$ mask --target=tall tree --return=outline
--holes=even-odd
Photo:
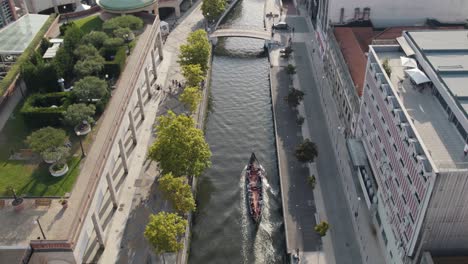
[[[64,47],[67,51],[71,53],[80,43],[82,38],[83,38],[84,34],[80,28],[75,24],[71,24],[66,30],[64,37]]]
[[[74,64],[74,60],[70,52],[67,51],[64,47],[60,47],[57,52],[56,55],[53,60],[53,64],[58,76],[66,79],[67,81],[71,80]]]
[[[83,60],[94,57],[99,55],[99,53],[97,49],[92,45],[88,44],[89,45],[80,45],[74,50],[73,54],[76,56],[77,60]]]
[[[182,72],[184,77],[186,81],[186,85],[190,87],[197,87],[201,84],[200,83],[204,78],[204,74],[199,64],[189,64],[191,65],[186,65],[182,66]]]
[[[210,159],[211,157],[211,152],[204,138],[203,132],[195,127],[194,121],[191,117],[184,115],[177,115],[170,110],[167,115],[158,118],[159,123],[156,127],[157,138],[149,150],[149,157],[154,160],[158,161],[164,174],[172,172],[174,176],[199,176],[205,169],[211,165]]]
[[[203,0],[201,10],[202,8],[202,13],[205,18],[210,22],[218,18],[224,11],[226,7],[226,0]]]
[[[192,113],[196,111],[196,109],[202,98],[202,94],[199,88],[195,87],[186,87],[183,92],[180,96],[180,100]]]
[[[73,93],[81,100],[91,102],[92,99],[102,99],[107,93],[107,84],[105,81],[93,76],[88,76],[76,82]]]
[[[162,191],[166,199],[170,201],[174,209],[178,212],[182,214],[194,211],[196,207],[194,198],[191,190],[191,186],[186,183],[186,179],[182,177],[174,177],[171,172],[161,177],[158,181],[160,190]]]
[[[179,239],[183,233],[184,234],[187,223],[183,218],[176,214],[164,212],[161,212],[155,215],[151,214],[149,218],[149,222],[145,228],[144,235],[149,242],[155,250],[158,255],[162,254],[164,262],[165,263],[164,255],[163,254],[167,252],[177,252],[183,248],[183,243],[179,242]]]
[[[202,28],[191,33],[190,34],[187,40],[187,44],[181,45],[180,48],[179,60],[179,64],[183,66],[188,65],[194,64],[193,65],[199,64],[203,72],[206,73],[208,66],[208,61],[210,54],[210,44],[207,37],[207,34]]]
[[[82,40],[83,43],[88,45],[92,45],[96,48],[99,49],[101,48],[108,37],[107,34],[101,31],[93,31],[88,34],[85,35]]]

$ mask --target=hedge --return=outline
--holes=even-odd
[[[53,22],[55,18],[55,14],[52,14],[41,28],[25,50],[18,58],[16,62],[10,69],[4,79],[0,81],[0,93],[2,96],[19,74],[21,69],[24,64],[28,62],[31,56],[41,42],[45,34]]]
[[[127,57],[127,47],[123,46],[118,49],[113,61],[111,61],[105,62],[104,67],[104,71],[106,75],[107,73],[110,77],[117,78],[118,78],[121,72],[124,70]]]
[[[38,94],[34,94],[28,97],[25,102],[20,111],[28,125],[35,127],[52,126],[57,126],[61,125],[63,113],[73,100],[70,92],[58,92],[56,93]],[[52,108],[51,105],[57,105],[57,107]]]

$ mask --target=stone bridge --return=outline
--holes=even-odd
[[[210,39],[214,40],[220,37],[237,37],[250,38],[267,40],[271,40],[272,36],[271,37],[271,32],[266,30],[252,29],[247,29],[225,28],[227,29],[220,28],[210,34]]]

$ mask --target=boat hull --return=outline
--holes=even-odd
[[[253,152],[250,160],[245,171],[246,194],[247,198],[248,208],[250,216],[255,223],[259,224],[261,220],[263,208],[263,179],[265,176],[265,171],[261,164],[257,160]]]

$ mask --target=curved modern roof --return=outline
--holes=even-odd
[[[114,11],[130,11],[132,10],[144,8],[153,4],[158,0],[98,0],[97,3],[102,8],[105,10]]]

